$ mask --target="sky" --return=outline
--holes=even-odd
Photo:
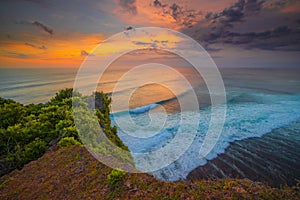
[[[300,1],[296,0],[183,0],[174,1],[165,0],[2,0],[0,4],[0,68],[38,68],[71,67],[78,68],[86,56],[90,54],[94,48],[106,39],[115,34],[124,31],[130,27],[134,28],[147,27],[160,27],[179,31],[191,37],[204,47],[211,55],[218,67],[300,67]]]

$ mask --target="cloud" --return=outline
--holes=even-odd
[[[131,26],[127,27],[126,26],[125,31],[127,31],[135,29]]]
[[[274,29],[260,32],[256,32],[240,33],[229,32],[226,37],[232,38],[237,37],[245,37],[250,39],[248,40],[244,40],[246,43],[254,39],[259,39],[264,40],[272,38],[276,38],[284,36],[288,36],[289,37],[292,32],[292,31],[289,27],[285,26],[281,26]]]
[[[237,33],[232,32],[227,34],[223,39],[224,43],[241,45],[248,49],[256,48],[260,49],[269,50],[292,51],[300,51],[300,44],[296,41],[300,41],[300,31],[286,26],[280,26],[273,29],[260,32]]]
[[[42,30],[51,35],[55,34],[54,33],[53,29],[52,29],[46,25],[43,24],[43,23],[36,21],[32,22],[31,24]]]
[[[220,48],[217,48],[209,46],[211,45],[206,44],[204,47],[206,51],[213,52],[218,52],[224,49]]]
[[[132,41],[133,44],[140,46],[142,46],[155,49],[159,47],[160,46],[164,46],[168,45],[169,41],[167,40],[151,40],[151,42],[136,41]]]
[[[280,26],[275,28],[258,32],[245,32],[243,33],[226,31],[218,34],[211,34],[206,38],[212,40],[208,43],[211,44],[220,43],[233,45],[241,47],[247,49],[258,49],[269,50],[292,51],[300,51],[300,30],[291,28],[287,26]]]
[[[154,0],[153,5],[156,7],[163,7],[166,5],[164,5],[158,0]]]
[[[45,32],[51,35],[55,34],[54,33],[54,30],[47,25],[44,24],[38,21],[27,21],[21,20],[23,21],[15,22],[17,24],[27,24],[32,25]]]
[[[25,45],[38,49],[46,50],[47,49],[44,45],[40,46],[39,46],[29,43],[26,42]]]
[[[158,0],[154,0],[152,5],[157,9],[162,16],[169,16],[174,19],[179,26],[190,27],[194,24],[195,24],[198,19],[199,21],[199,18],[202,18],[202,13],[193,9],[187,9],[187,7],[181,4],[177,3],[168,4],[164,4],[160,1]]]
[[[207,13],[205,19],[201,21],[191,29],[187,27],[182,31],[197,40],[209,50],[215,51],[210,46],[212,45],[225,44],[246,49],[258,49],[276,51],[300,51],[300,33],[299,24],[297,24],[297,16],[290,14],[282,13],[279,11],[270,10],[270,7],[263,4],[270,2],[258,0],[238,0],[237,2],[219,12],[213,13],[211,12]],[[269,21],[267,20],[273,19],[273,21]],[[273,23],[275,19],[277,23]],[[287,4],[286,3],[281,5],[283,6]],[[269,25],[270,22],[274,24]],[[249,20],[253,20],[250,23]]]
[[[176,20],[177,20],[179,15],[182,14],[181,7],[179,6],[175,3],[173,3],[171,7],[170,5],[171,12],[171,16]]]
[[[7,52],[5,55],[5,56],[13,58],[23,58],[21,59],[29,58],[29,56],[25,54],[21,53],[11,52]]]
[[[134,44],[137,45],[146,46],[154,44],[151,42],[145,42],[137,41],[133,41]]]
[[[131,14],[135,14],[133,15],[137,14],[136,1],[134,0],[119,0],[119,4],[122,8],[124,10],[130,13]]]
[[[93,56],[95,55],[87,52],[88,51],[82,50],[81,50],[80,55],[81,56]]]
[[[246,21],[247,17],[252,16],[260,12],[262,9],[264,1],[260,0],[238,0],[237,2],[224,9],[220,12],[212,13],[214,12],[209,12],[205,15],[205,19],[199,22],[197,26],[193,29],[194,33],[191,33],[191,36],[199,40],[204,41],[207,43],[214,43],[219,39],[227,35],[228,31],[234,27],[238,23]],[[208,24],[207,27],[203,27],[203,24]]]
[[[81,50],[80,55],[83,56],[88,56],[90,54],[84,50]]]
[[[222,12],[218,13],[211,13],[211,12],[206,15],[206,19],[210,21],[214,24],[218,24],[220,26],[228,27],[232,27],[232,23],[239,22],[243,21],[246,16],[251,15],[260,11],[264,2],[265,1],[257,0],[240,0],[235,3],[229,7],[224,9]]]
[[[265,7],[269,9],[278,10],[294,4],[300,1],[296,0],[269,0],[264,3],[264,7]]]

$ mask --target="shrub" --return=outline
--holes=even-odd
[[[60,137],[64,138],[59,143],[60,146],[68,146],[76,144],[80,145],[81,141],[74,123],[73,114],[73,100],[77,102],[75,108],[88,108],[87,115],[82,113],[83,120],[86,125],[87,130],[91,130],[91,120],[96,120],[89,115],[96,110],[98,121],[103,129],[108,139],[115,144],[123,149],[128,151],[128,149],[123,143],[118,136],[116,127],[111,126],[109,107],[112,100],[103,93],[95,92],[95,105],[93,106],[92,96],[83,96],[77,92],[74,92],[72,88],[66,88],[58,92],[49,102],[35,105],[36,104],[23,105],[12,100],[8,99],[0,98],[0,177],[16,168],[22,168],[27,163],[43,155],[47,148],[55,143]],[[90,134],[96,146],[99,146],[96,137]],[[99,147],[101,150],[105,148]],[[128,160],[132,160],[131,156]]]
[[[25,146],[24,150],[21,154],[22,161],[23,163],[21,164],[24,164],[32,160],[34,160],[38,158],[44,154],[47,149],[46,143],[42,140],[38,138],[37,137],[34,141]]]
[[[109,184],[109,185],[113,186],[117,186],[124,180],[126,173],[121,169],[115,168],[117,169],[113,169],[111,173],[107,176],[107,181]]]
[[[63,89],[56,93],[56,95],[50,100],[53,102],[57,101],[61,102],[65,99],[72,98],[72,96],[82,96],[77,92],[75,91],[74,93],[73,88],[66,88],[64,89]]]
[[[62,138],[59,142],[58,145],[62,147],[64,147],[74,145],[80,145],[82,144],[73,138],[75,137],[64,137],[66,138]]]

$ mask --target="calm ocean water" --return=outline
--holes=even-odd
[[[10,98],[15,100],[24,104],[37,103],[43,103],[49,101],[55,94],[59,90],[68,87],[73,87],[74,79],[76,75],[76,69],[14,69],[0,68],[0,96],[6,98]]]
[[[195,139],[187,151],[174,163],[152,174],[158,178],[169,181],[185,179],[191,171],[198,167],[205,166],[211,160],[215,159],[227,149],[231,143],[256,137],[265,142],[264,136],[275,131],[284,146],[289,146],[283,140],[293,141],[293,150],[287,157],[295,162],[276,163],[280,168],[273,168],[268,160],[270,153],[253,156],[253,150],[249,149],[252,160],[259,159],[259,168],[264,169],[249,173],[265,173],[266,169],[274,169],[274,173],[280,174],[280,169],[295,170],[286,178],[281,179],[288,183],[290,179],[299,179],[300,148],[300,134],[299,130],[300,112],[300,69],[220,69],[225,84],[227,97],[227,110],[226,121],[219,141],[212,151],[203,159],[199,159],[198,153],[208,127],[210,116],[210,102],[209,93],[203,81],[191,71],[183,68],[178,70],[190,80],[198,97],[200,106],[198,111],[190,110],[187,116],[192,120],[200,114],[200,122]],[[159,118],[161,114],[158,108],[162,106],[168,111],[168,121],[157,134],[149,138],[144,139],[132,137],[119,128],[119,136],[133,153],[152,151],[168,144],[178,132],[178,124],[180,120],[180,108],[174,93],[166,88],[155,84],[147,84],[134,92],[128,106],[132,111],[132,117],[136,123],[143,125],[149,123],[148,111],[150,110]],[[25,104],[46,102],[60,89],[73,86],[77,70],[71,69],[0,69],[0,96],[13,99]],[[98,89],[110,94],[117,80],[123,75],[126,70],[120,69],[108,72],[102,79]],[[116,93],[118,98],[122,100],[127,95],[126,90],[136,85],[134,75],[131,82],[122,82],[121,86]],[[180,82],[173,76],[163,76],[165,82],[180,86]],[[249,177],[240,164],[230,165],[245,177]],[[181,91],[183,101],[189,102],[189,91]],[[116,112],[111,118],[117,117],[121,120],[127,120],[127,116],[122,119],[122,114]],[[191,132],[186,125],[185,128],[180,130],[186,133]],[[283,148],[281,152],[285,158],[287,150]],[[266,140],[269,146],[273,146],[271,140]],[[216,167],[222,171],[222,165]],[[274,142],[279,147],[278,142]]]

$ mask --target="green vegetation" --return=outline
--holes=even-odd
[[[66,138],[62,138],[58,143],[59,146],[64,147],[74,145],[80,145],[82,144],[73,138],[75,137],[64,137]]]
[[[118,150],[109,149],[105,140],[93,133],[93,120],[90,116],[91,112],[97,116],[96,121],[101,127],[108,139],[122,149],[127,151],[127,148],[118,137],[116,127],[112,127],[109,115],[109,106],[111,101],[105,94],[96,92],[94,95],[96,100],[94,110],[91,101],[92,97],[83,97],[78,93],[74,99],[79,106],[74,109],[83,125],[82,129],[77,132],[72,107],[72,89],[66,89],[59,92],[47,104],[23,105],[12,100],[0,98],[0,165],[1,169],[0,186],[0,199],[133,199],[300,199],[300,186],[284,186],[280,188],[272,188],[264,184],[244,179],[198,180],[190,182],[186,181],[168,183],[160,181],[147,174],[130,174],[118,169],[112,170],[97,160],[81,145],[75,145],[82,142],[90,144],[94,152],[108,151],[108,156],[118,154]],[[47,149],[57,143],[65,148],[55,148]],[[28,163],[23,169],[6,174],[16,168],[21,168]],[[79,135],[85,134],[86,141],[81,141]],[[29,162],[38,158],[37,162]]]
[[[50,101],[44,104],[36,104],[24,105],[9,99],[0,98],[0,175],[6,174],[16,168],[21,169],[25,164],[42,156],[49,147],[57,143],[62,138],[63,138],[59,145],[64,146],[72,144],[78,144],[82,143],[74,123],[72,104],[73,89],[68,88],[58,92]],[[95,108],[90,110],[91,97],[84,97],[75,92],[74,94],[75,98],[83,104],[87,106],[89,111],[95,113],[107,138],[122,149],[128,150],[128,149],[117,136],[117,131],[116,127],[112,127],[109,116],[111,99],[104,94],[98,92],[94,93],[95,97]],[[91,120],[89,116],[85,116],[84,120],[89,123]]]
[[[116,187],[114,186],[118,186],[124,179],[126,174],[122,169],[115,168],[117,169],[113,169],[111,173],[107,176],[107,181],[110,185]]]
[[[101,101],[101,104],[97,106],[100,108],[98,109],[96,109],[96,116],[98,117],[99,121],[100,124],[106,135],[108,139],[119,147],[125,150],[129,151],[128,147],[124,145],[122,141],[117,135],[117,127],[111,127],[110,110],[111,98],[107,97],[108,96],[103,93],[95,93],[95,101],[96,107]]]

